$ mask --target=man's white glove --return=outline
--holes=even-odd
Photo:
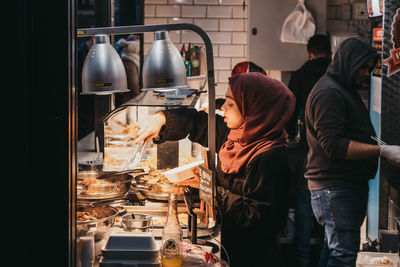
[[[400,146],[394,145],[381,145],[380,148],[380,156],[394,163],[395,165],[400,167]]]

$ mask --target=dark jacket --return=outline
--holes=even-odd
[[[321,57],[311,60],[309,60],[305,63],[297,70],[291,74],[291,77],[288,84],[288,88],[292,91],[296,98],[296,105],[295,110],[292,117],[288,123],[286,129],[290,137],[295,137],[297,128],[297,120],[299,115],[304,117],[304,113],[306,104],[307,97],[315,84],[325,73],[327,68],[331,61],[330,57]]]
[[[373,178],[377,170],[378,159],[350,160],[346,159],[348,147],[350,140],[366,143],[374,143],[370,136],[375,134],[368,111],[359,94],[353,86],[354,77],[362,65],[372,58],[377,59],[379,54],[366,42],[358,37],[352,37],[344,41],[337,52],[325,75],[319,80],[310,93],[306,105],[306,114],[305,119],[307,130],[307,140],[309,147],[307,167],[305,176],[308,180],[309,190],[316,190],[334,186],[368,187],[368,179]]]
[[[218,195],[217,200],[221,211],[222,227],[222,243],[228,251],[233,266],[269,266],[264,264],[270,263],[277,258],[277,236],[285,226],[287,218],[288,206],[288,195],[289,175],[286,148],[277,148],[257,155],[248,165],[248,166],[237,174],[224,174],[218,167],[217,184]],[[203,111],[197,111],[193,109],[181,108],[177,109],[164,111],[166,118],[166,125],[160,133],[160,142],[167,140],[178,140],[188,137],[192,141],[207,147],[208,114]],[[216,115],[216,151],[218,151],[226,140],[230,130],[226,125],[221,116]],[[271,266],[280,266],[279,262]]]
[[[290,166],[292,175],[292,187],[293,194],[307,190],[307,180],[303,177],[306,169],[306,162],[308,150],[308,146],[306,140],[306,132],[304,120],[305,107],[307,98],[311,90],[315,84],[325,73],[327,68],[331,61],[330,57],[321,57],[305,62],[299,69],[292,73],[289,82],[288,87],[294,94],[296,98],[296,104],[294,112],[286,127],[290,139],[294,139],[299,133],[300,137],[300,142],[294,147],[288,148]],[[301,124],[298,124],[298,120],[301,120]]]

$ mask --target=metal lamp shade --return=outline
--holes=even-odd
[[[160,90],[183,89],[187,88],[186,69],[181,55],[176,47],[170,39],[167,31],[158,31],[154,33],[154,40],[146,56],[143,66],[143,86],[142,90],[155,90],[160,91]]]
[[[127,79],[124,66],[120,57],[113,47],[111,46],[108,35],[102,34],[97,34],[94,39],[94,44],[87,55],[83,66],[82,75],[82,94],[87,94],[106,95],[114,93],[126,92],[130,91],[127,87]]]

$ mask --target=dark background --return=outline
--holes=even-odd
[[[82,1],[56,1],[44,0],[38,1],[19,0],[10,2],[11,12],[6,27],[8,36],[4,43],[7,60],[5,80],[9,82],[4,88],[3,98],[11,115],[12,131],[9,130],[8,124],[4,123],[3,130],[10,131],[11,140],[5,141],[7,160],[3,165],[7,174],[3,176],[5,181],[3,194],[6,198],[5,207],[9,207],[2,218],[7,218],[6,224],[9,228],[4,231],[10,239],[4,243],[10,253],[3,253],[10,266],[74,266],[71,251],[74,237],[75,200],[71,188],[75,188],[74,178],[77,129],[77,117],[76,106],[79,101],[76,84],[76,48],[78,43],[75,37],[77,14],[82,18],[82,26],[90,27],[95,25],[96,18],[90,6],[82,5]],[[116,9],[116,22],[127,25],[132,22],[131,18],[142,12],[138,10],[124,15]],[[141,1],[118,0],[118,5],[133,8],[138,8],[131,3],[144,3]],[[94,0],[98,7],[111,1],[101,0]],[[79,7],[83,12],[75,12]]]

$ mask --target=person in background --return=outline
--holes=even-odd
[[[121,51],[120,55],[125,68],[127,79],[128,88],[130,92],[116,94],[115,103],[117,107],[133,98],[140,93],[139,85],[140,63],[140,57],[139,53],[140,49],[140,45],[139,38],[135,35],[129,35],[126,40],[122,38],[118,40],[117,45]]]
[[[307,51],[308,59],[299,69],[292,73],[291,77],[288,84],[289,89],[293,92],[296,98],[296,107],[292,117],[289,121],[286,127],[292,145],[288,149],[289,157],[292,174],[292,193],[294,196],[295,220],[295,231],[294,238],[296,249],[296,263],[298,267],[309,267],[311,259],[311,247],[310,243],[313,229],[313,223],[314,217],[311,206],[311,197],[307,185],[307,181],[304,177],[308,148],[304,118],[305,106],[308,95],[315,84],[324,74],[331,61],[332,54],[330,38],[326,35],[316,34],[309,39],[307,45]],[[321,257],[326,257],[326,251],[322,252]]]
[[[229,87],[226,93],[226,100],[222,107],[225,116],[216,115],[216,152],[218,152],[217,177],[217,192],[216,201],[220,211],[222,244],[228,253],[230,266],[283,266],[279,245],[279,235],[286,223],[288,209],[289,185],[290,176],[286,148],[286,139],[287,135],[284,127],[294,111],[295,99],[292,93],[283,83],[259,73],[244,73],[229,78]],[[179,108],[162,111],[154,114],[141,125],[135,143],[153,140],[156,144],[169,140],[178,140],[186,138],[207,147],[208,141],[208,115],[205,111],[187,108]],[[186,184],[199,189],[199,176],[185,181]]]
[[[249,61],[244,61],[237,63],[234,67],[231,72],[231,77],[238,74],[252,72],[259,72],[265,75],[267,75],[265,70],[264,69],[253,62]]]
[[[305,177],[308,179],[308,187],[311,193],[311,203],[314,214],[318,222],[325,228],[325,245],[329,250],[329,256],[325,266],[354,267],[360,246],[360,228],[365,217],[369,191],[368,180],[374,178],[377,170],[379,156],[400,167],[400,145],[379,145],[370,137],[376,135],[370,119],[369,113],[357,90],[364,82],[369,81],[371,72],[378,59],[379,55],[371,45],[360,37],[350,37],[342,42],[325,74],[316,84],[310,93],[306,103],[305,119],[307,140],[309,147]]]
[[[234,67],[231,72],[231,77],[235,75],[244,73],[253,72],[258,72],[267,75],[266,71],[264,69],[253,62],[249,61],[244,61],[237,63]],[[225,100],[224,98],[217,98],[215,107],[216,111],[222,110],[221,109],[222,105],[224,104]],[[208,104],[206,103],[201,107],[204,111],[208,112]]]

